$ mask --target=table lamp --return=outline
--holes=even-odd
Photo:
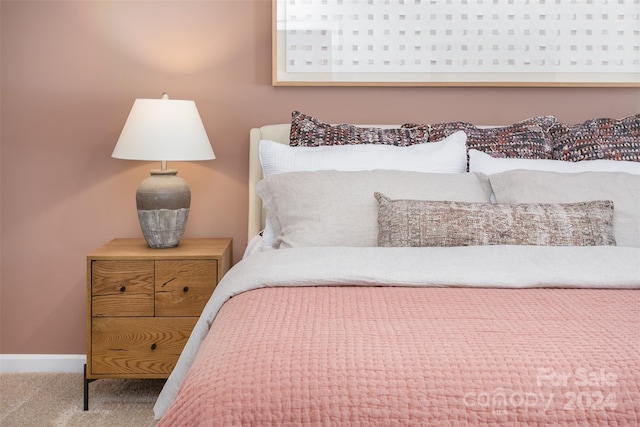
[[[113,158],[149,161],[161,161],[161,169],[152,169],[149,176],[141,182],[136,193],[136,202],[139,221],[145,240],[150,248],[170,248],[178,245],[184,233],[189,213],[191,197],[190,189],[186,181],[177,175],[177,169],[167,169],[167,161],[194,161],[216,159],[194,101],[188,100],[170,100],[166,92],[161,99],[136,99],[112,154]]]

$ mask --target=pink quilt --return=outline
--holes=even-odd
[[[246,291],[223,304],[179,391],[158,426],[307,425],[482,425],[547,424],[636,426],[640,421],[640,290],[574,289],[414,288],[408,287],[278,287]]]

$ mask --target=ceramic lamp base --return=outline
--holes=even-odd
[[[141,229],[149,247],[154,248],[170,248],[178,245],[185,231],[189,213],[191,195],[189,187],[186,181],[177,175],[177,170],[152,170],[149,177],[142,181],[136,193],[136,202]]]

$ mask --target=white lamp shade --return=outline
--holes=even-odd
[[[152,161],[192,161],[216,159],[194,101],[188,100],[172,100],[164,98],[162,99],[136,99],[113,152],[112,157],[122,159]]]

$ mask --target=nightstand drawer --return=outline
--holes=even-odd
[[[105,261],[97,260],[92,262],[91,269],[91,316],[154,316],[154,261],[131,261],[123,260]]]
[[[199,316],[210,297],[217,284],[218,272],[218,265],[216,260],[164,260],[156,261],[155,268],[155,316]]]
[[[141,378],[145,377],[163,378],[168,376],[173,369],[182,350],[197,320],[195,317],[167,318],[150,318],[138,317],[132,318],[121,317],[117,318],[92,318],[91,343],[92,352],[91,367],[91,373],[98,375],[130,375],[134,374]]]

